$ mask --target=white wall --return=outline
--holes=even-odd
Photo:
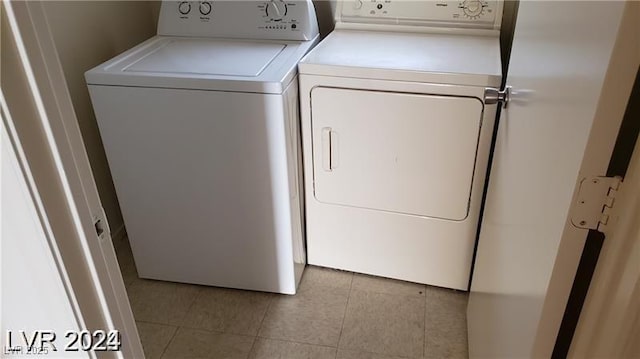
[[[501,26],[501,33],[500,40],[502,56],[501,56],[503,68],[503,73],[506,73],[511,51],[511,46],[513,39],[513,37],[519,4],[519,0],[505,0],[503,14],[503,18]],[[506,81],[506,76],[502,79]]]
[[[156,15],[153,9],[155,3],[148,1],[45,1],[45,11],[63,69],[78,121],[102,203],[112,230],[116,236],[118,230],[122,228],[123,222],[97,125],[84,79],[84,72],[154,35],[156,31]]]
[[[319,25],[320,32],[322,37],[324,37],[333,30],[334,26],[334,13],[336,4],[336,0],[313,0]]]

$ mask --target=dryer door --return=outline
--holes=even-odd
[[[467,217],[483,110],[483,103],[477,98],[317,87],[311,92],[314,172],[314,195],[319,202],[459,221]]]

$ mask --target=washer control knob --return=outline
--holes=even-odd
[[[199,6],[199,10],[202,15],[206,15],[205,16],[210,14],[212,10],[212,7],[211,2],[207,1],[202,1]]]
[[[184,15],[188,14],[191,10],[191,6],[190,2],[187,1],[183,1],[178,4],[178,10],[180,14]]]
[[[356,9],[361,9],[363,5],[363,1],[361,0],[354,0],[353,4],[353,8]]]
[[[273,20],[280,20],[286,15],[287,11],[287,6],[283,0],[270,0],[266,5],[266,15]]]

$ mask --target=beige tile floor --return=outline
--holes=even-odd
[[[297,294],[292,296],[138,279],[128,242],[116,243],[116,250],[141,339],[147,358],[243,358],[324,359],[467,358],[466,309],[467,293],[452,290],[310,266],[306,270]]]

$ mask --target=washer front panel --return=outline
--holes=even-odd
[[[293,294],[300,276],[302,231],[299,199],[296,184],[297,139],[295,102],[289,98],[298,91],[294,83],[283,95],[272,95],[210,91],[104,86],[89,86],[90,92],[107,157],[130,240],[139,275],[144,278]]]

